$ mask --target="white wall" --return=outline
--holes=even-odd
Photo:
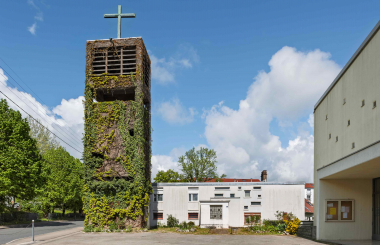
[[[317,239],[328,240],[363,240],[372,238],[372,179],[352,179],[348,180],[321,180],[318,184],[319,192],[318,205],[314,208],[318,207],[318,216],[315,222],[319,223],[317,230]],[[325,203],[326,199],[353,199],[355,207],[354,214],[355,221],[351,222],[325,222]]]
[[[202,225],[221,224],[224,226],[240,227],[244,226],[244,213],[261,213],[262,219],[277,219],[274,215],[277,210],[280,211],[291,212],[303,221],[305,218],[304,193],[304,184],[290,185],[277,184],[272,184],[268,183],[264,185],[257,183],[251,185],[246,183],[242,184],[225,185],[230,190],[215,190],[216,186],[208,185],[199,185],[198,196],[198,202],[189,202],[188,196],[189,192],[195,192],[188,189],[195,186],[179,186],[167,184],[159,188],[164,188],[159,190],[154,186],[154,193],[163,192],[163,202],[154,202],[152,196],[150,206],[150,223],[153,227],[157,225],[157,221],[153,219],[153,213],[158,212],[163,214],[163,220],[158,220],[161,224],[166,224],[167,217],[170,213],[182,222],[192,221],[198,226],[200,220]],[[209,220],[210,210],[210,205],[215,205],[218,203],[223,203],[223,217],[223,221]],[[199,220],[188,220],[188,212],[199,212]],[[225,198],[215,198],[215,193],[223,194]],[[250,197],[245,197],[245,190],[250,190]],[[251,202],[262,202],[257,206],[251,205]],[[253,187],[261,186],[261,190],[255,190]],[[231,193],[235,194],[235,198],[230,198]],[[244,210],[244,206],[248,206],[248,210]]]

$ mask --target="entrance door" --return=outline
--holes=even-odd
[[[378,178],[373,180],[373,234],[372,239],[376,240],[380,240],[380,178]]]

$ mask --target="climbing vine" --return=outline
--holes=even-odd
[[[144,227],[148,218],[147,208],[149,204],[149,195],[152,191],[150,176],[151,167],[150,160],[150,137],[151,133],[150,126],[150,112],[144,105],[144,97],[145,93],[141,66],[137,64],[136,74],[113,76],[106,74],[95,76],[91,75],[92,53],[97,43],[106,41],[97,41],[87,44],[87,60],[85,90],[85,122],[84,149],[83,157],[86,168],[83,202],[86,216],[85,225],[91,225],[104,228],[114,222],[119,222],[136,227]],[[132,101],[114,101],[98,102],[94,100],[98,89],[104,89],[111,90],[117,88],[134,88],[136,98]],[[120,170],[112,168],[116,165],[122,166],[125,174],[121,175]],[[139,50],[146,50],[141,40]],[[139,44],[138,40],[135,45]]]

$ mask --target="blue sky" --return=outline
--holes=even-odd
[[[122,4],[124,13],[136,13],[136,19],[122,19],[122,37],[142,36],[152,60],[152,82],[153,172],[163,169],[176,168],[177,157],[192,147],[206,146],[218,150],[219,170],[231,177],[258,178],[261,170],[268,169],[270,180],[312,180],[312,169],[313,129],[311,124],[313,105],[380,19],[378,12],[380,2],[376,1],[147,1],[72,1],[24,0],[3,2],[0,11],[0,57],[14,70],[16,75],[0,60],[0,65],[7,78],[2,80],[13,91],[32,100],[46,112],[46,122],[54,131],[54,123],[73,133],[61,134],[79,149],[81,143],[69,138],[74,133],[77,137],[83,130],[81,99],[84,91],[85,49],[86,40],[101,39],[116,37],[117,19],[103,19],[104,13],[116,13],[118,4]],[[12,76],[27,90],[22,94],[23,89],[13,83]],[[27,86],[36,92],[31,94]],[[3,87],[5,93],[11,92]]]

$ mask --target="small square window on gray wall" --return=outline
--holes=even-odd
[[[210,205],[210,219],[222,219],[222,206],[220,205]]]
[[[244,210],[248,210],[248,206],[244,206]]]
[[[163,201],[163,194],[157,194],[158,200],[159,201]]]
[[[238,187],[238,190],[241,190],[241,187]]]
[[[234,198],[235,196],[235,194],[234,193],[230,193],[230,197]]]
[[[189,196],[189,201],[198,201],[198,194],[196,193],[190,193]]]

